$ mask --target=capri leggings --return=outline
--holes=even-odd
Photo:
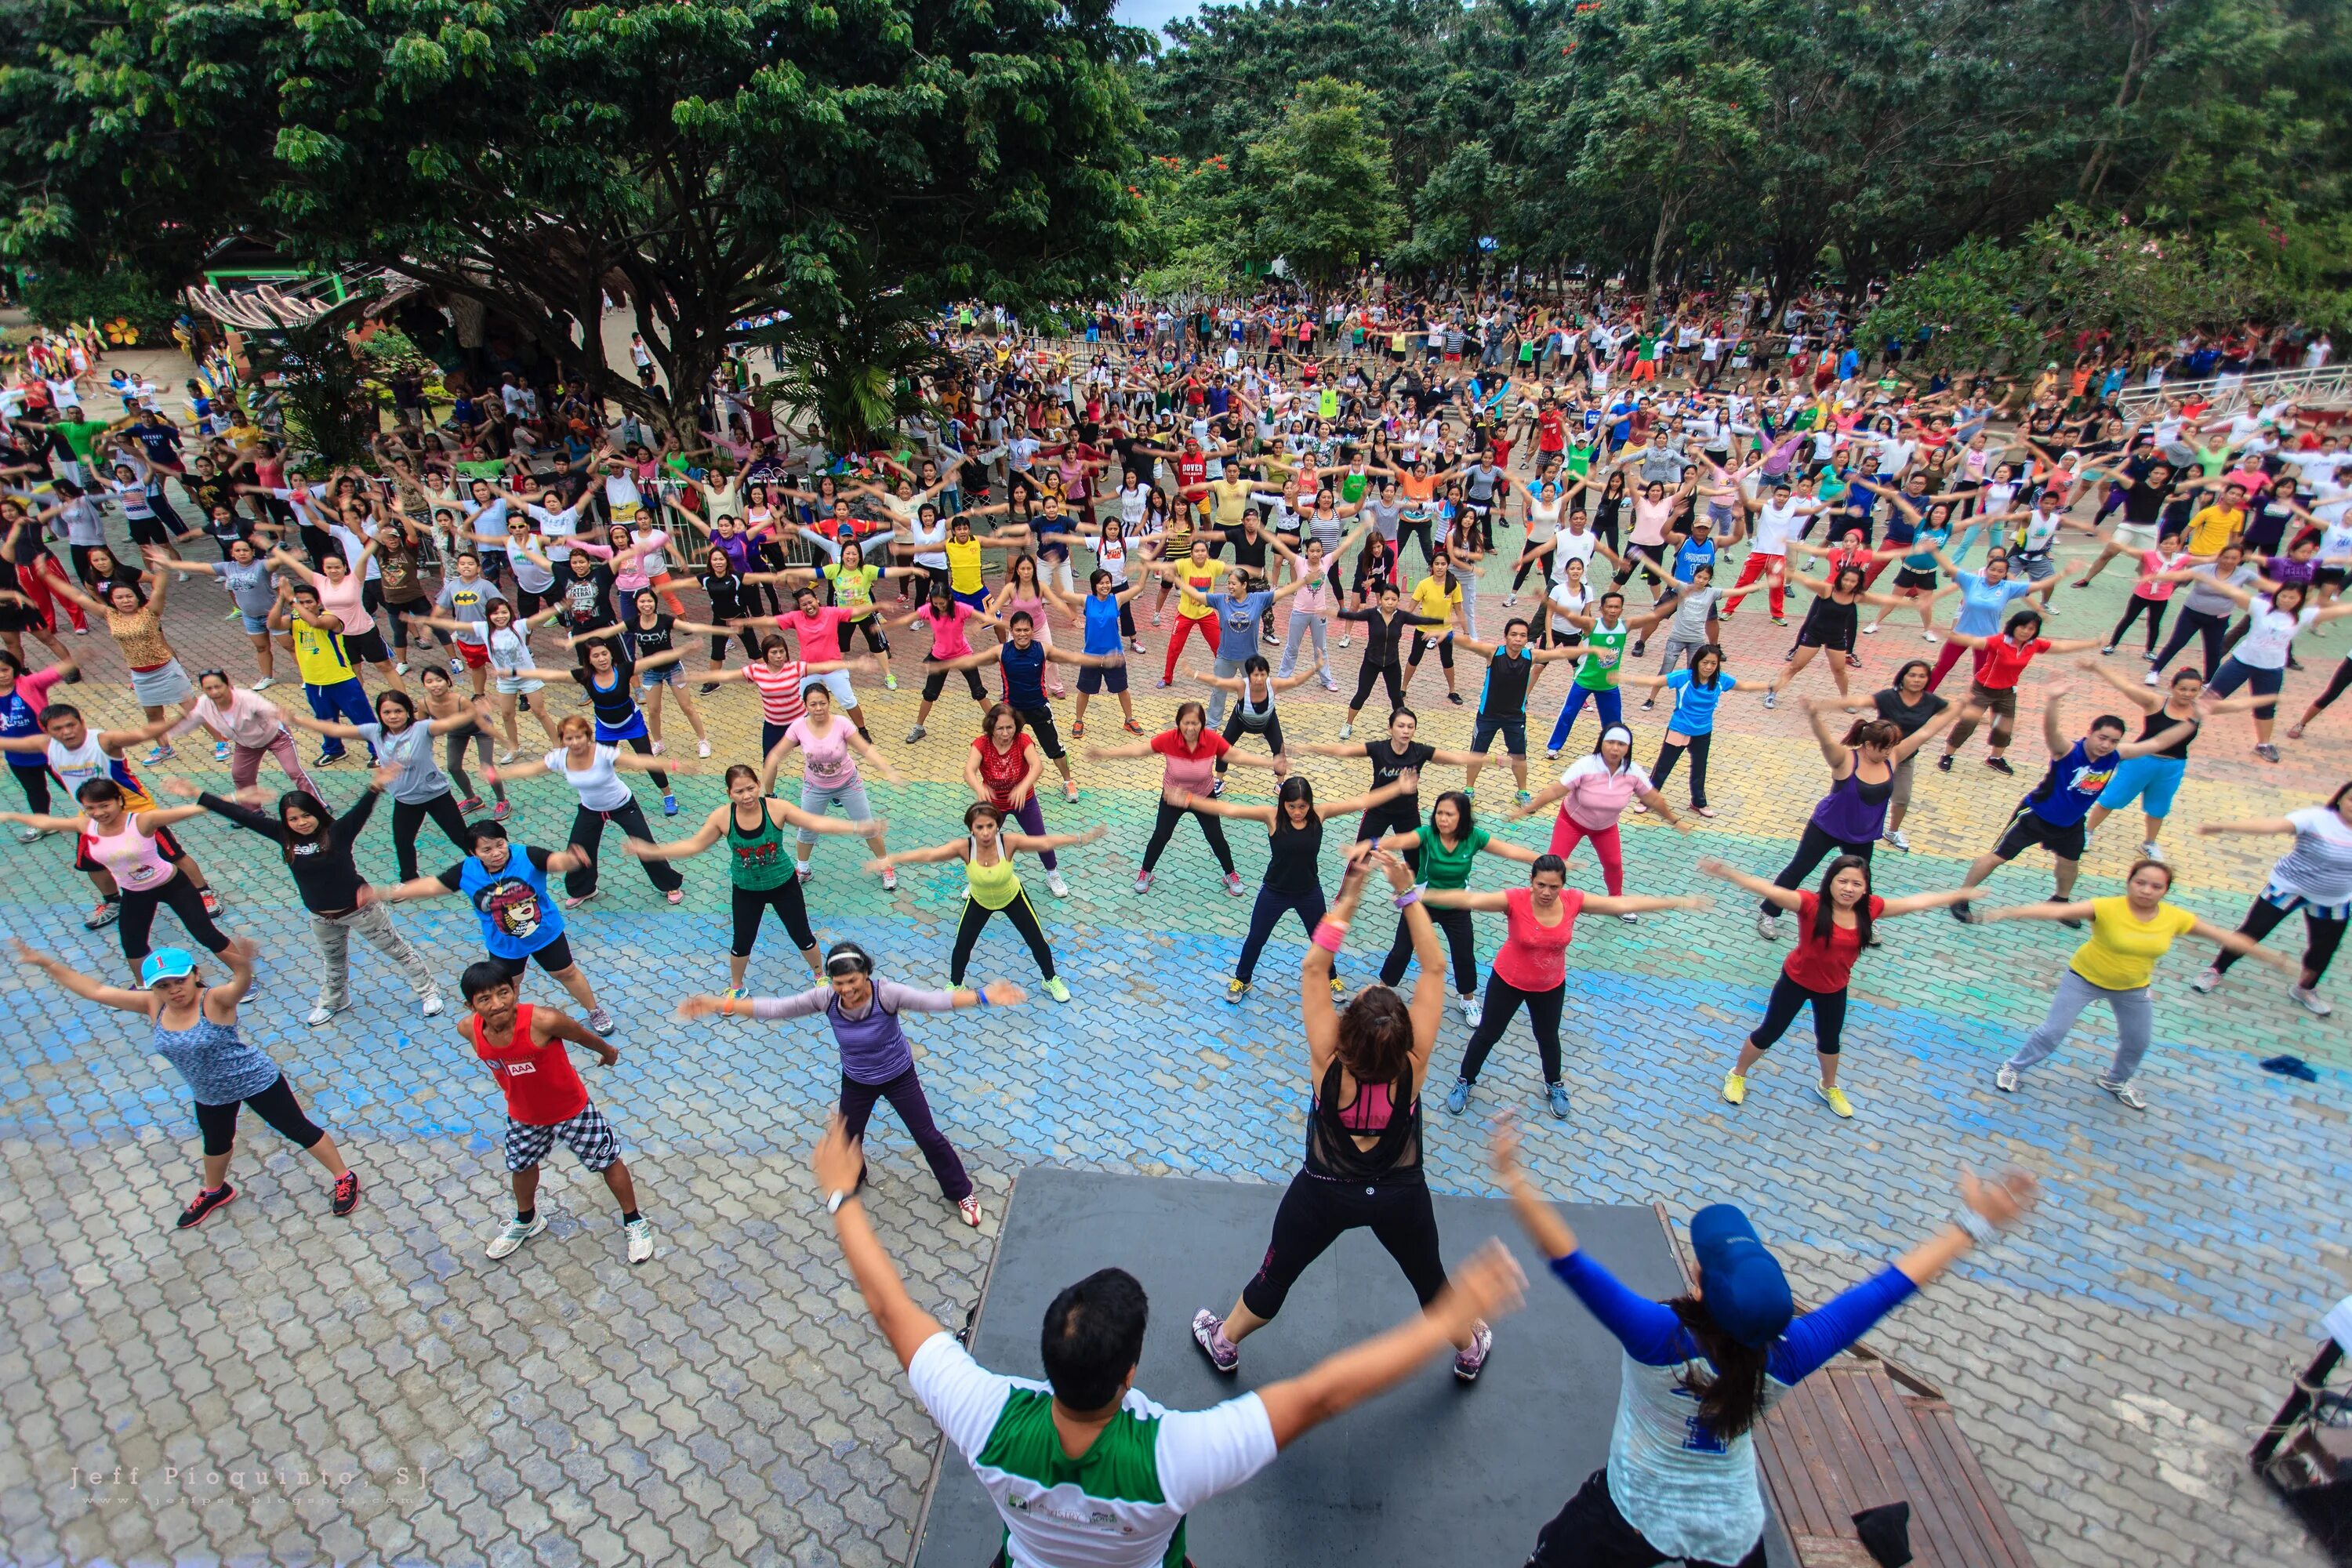
[[[772,910],[781,920],[796,948],[805,953],[814,950],[817,944],[806,910],[801,885],[796,878],[789,878],[777,887],[761,890],[737,887],[732,889],[733,940],[730,953],[736,958],[751,958],[765,911]]]
[[[1188,815],[1195,817],[1224,875],[1234,875],[1234,861],[1219,817],[1209,814],[1175,806],[1163,799],[1159,803],[1156,822],[1142,860],[1141,868],[1147,874],[1150,872],[1168,846],[1177,822]]]
[[[1376,666],[1368,660],[1360,668],[1355,693],[1349,703],[1350,710],[1361,710],[1376,682],[1385,682],[1391,711],[1404,706],[1400,669],[1392,663],[1383,663]]]
[[[1396,1182],[1370,1186],[1343,1183],[1303,1171],[1296,1174],[1278,1208],[1261,1268],[1243,1289],[1243,1304],[1254,1316],[1269,1321],[1278,1314],[1297,1278],[1347,1230],[1369,1227],[1402,1270],[1420,1301],[1426,1306],[1441,1292],[1446,1281],[1431,1195],[1424,1181]]]
[[[1606,887],[1611,897],[1623,896],[1624,876],[1621,825],[1614,823],[1604,828],[1596,829],[1583,826],[1563,810],[1557,814],[1549,846],[1549,852],[1567,859],[1580,842],[1590,838],[1601,864]]]
[[[2322,693],[2312,701],[2309,710],[2315,713],[2325,710],[2348,689],[2352,689],[2352,655],[2347,655],[2338,665],[2328,685]]]
[[[2154,668],[2161,672],[2187,646],[2192,637],[2200,639],[2203,657],[2202,670],[2209,681],[2221,664],[2229,621],[2227,615],[2204,612],[2184,606],[2173,626],[2173,630],[2155,660]]]
[[[1001,910],[993,910],[967,896],[953,944],[951,958],[950,984],[961,987],[976,942],[992,914],[1003,913],[1027,943],[1043,978],[1049,981],[1056,977],[1053,953],[1024,890]]]
[[[400,876],[403,880],[414,880],[418,875],[417,837],[422,825],[429,818],[462,854],[471,854],[472,844],[456,795],[446,790],[425,802],[394,802],[392,826]]]
[[[1447,937],[1454,989],[1459,995],[1468,997],[1476,994],[1478,974],[1472,922],[1468,910],[1430,908],[1429,912],[1435,926]],[[1381,983],[1392,988],[1398,984],[1414,956],[1410,928],[1404,917],[1400,915],[1391,945],[1381,969]]]
[[[921,693],[922,701],[935,702],[944,689],[950,672],[947,668],[937,668],[926,676]],[[977,702],[986,703],[989,700],[977,669],[967,668],[961,671],[971,699]]]
[[[1775,879],[1775,887],[1795,891],[1822,861],[1837,855],[1855,855],[1869,864],[1874,852],[1875,839],[1858,843],[1838,839],[1809,820],[1795,853]],[[1768,900],[1759,902],[1759,913],[1778,918],[1779,906]]]
[[[1780,1039],[1809,1001],[1812,1007],[1817,1051],[1832,1058],[1839,1054],[1849,992],[1843,987],[1832,992],[1813,991],[1790,978],[1784,973],[1776,978],[1762,1023],[1748,1036],[1748,1042],[1759,1051],[1766,1050]]]
[[[326,1136],[323,1130],[309,1119],[282,1073],[270,1085],[241,1101],[212,1106],[199,1101],[194,1107],[205,1156],[217,1158],[232,1152],[240,1106],[251,1108],[262,1120],[299,1148],[308,1151]]]
[[[151,934],[157,906],[170,906],[188,934],[216,954],[224,952],[230,942],[204,908],[201,890],[194,887],[185,875],[175,871],[168,880],[154,888],[121,890],[118,930],[121,951],[134,968],[152,952]]]
[[[494,763],[493,747],[489,737],[477,726],[469,726],[448,733],[446,737],[445,766],[461,800],[474,800],[478,796],[463,763],[468,748],[478,746],[487,773]],[[492,780],[494,798],[502,802],[507,798],[502,783]]]
[[[1434,639],[1442,668],[1449,671],[1454,668],[1453,638],[1449,636],[1444,636]],[[1413,636],[1408,664],[1417,666],[1423,661],[1433,641],[1417,630]]]
[[[2305,917],[2307,936],[2300,979],[2305,987],[2315,986],[2326,973],[2346,931],[2347,921],[2340,908],[2334,915],[2293,893],[2268,889],[2255,900],[2238,932],[2259,942],[2299,908]],[[2241,955],[2226,948],[2218,952],[2211,965],[2217,973],[2225,973]]]
[[[1474,1083],[1491,1050],[1523,1002],[1527,1005],[1546,1083],[1558,1084],[1562,1077],[1559,1030],[1565,994],[1564,984],[1541,992],[1527,992],[1515,987],[1489,971],[1480,1019],[1466,1047],[1459,1077]]]

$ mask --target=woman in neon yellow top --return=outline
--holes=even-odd
[[[2172,883],[2172,870],[2160,860],[2142,859],[2126,876],[2125,896],[2071,902],[2047,902],[1986,912],[1979,920],[2051,920],[2076,928],[2090,920],[2091,937],[2076,950],[2042,1022],[1995,1076],[2001,1092],[2017,1092],[2023,1071],[2045,1060],[2063,1044],[2078,1016],[2094,1001],[2106,1000],[2116,1018],[2119,1041],[2109,1070],[2095,1082],[2134,1110],[2147,1105],[2133,1079],[2153,1036],[2149,988],[2155,965],[2180,936],[2193,934],[2293,974],[2295,963],[2231,931],[2223,931],[2164,899]]]
[[[903,865],[961,861],[967,870],[967,895],[951,954],[951,984],[960,986],[979,935],[992,915],[1003,912],[1027,942],[1043,977],[1043,988],[1055,1002],[1069,1002],[1069,988],[1056,974],[1053,953],[1011,858],[1021,851],[1042,853],[1094,842],[1108,831],[1099,824],[1080,834],[1034,835],[1002,831],[1004,814],[992,803],[977,802],[965,812],[967,837],[926,848],[898,852],[867,862],[867,869],[879,872]]]

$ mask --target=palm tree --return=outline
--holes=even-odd
[[[937,314],[897,286],[882,287],[865,254],[858,252],[842,259],[839,281],[840,309],[795,316],[754,335],[751,342],[779,343],[786,358],[782,377],[757,389],[755,398],[788,408],[797,418],[812,421],[836,455],[865,452],[902,420],[921,411],[929,401],[925,381],[955,371],[955,356],[931,337]]]

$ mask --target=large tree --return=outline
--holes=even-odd
[[[1390,146],[1380,133],[1370,92],[1358,85],[1321,77],[1299,86],[1267,134],[1249,146],[1243,170],[1244,193],[1256,213],[1254,243],[1262,259],[1281,258],[1298,275],[1319,283],[1379,255],[1406,226],[1390,167]]]
[[[1109,0],[698,0],[588,6],[530,0],[25,0],[82,16],[37,61],[81,114],[167,134],[236,174],[236,199],[176,219],[205,226],[249,221],[328,264],[371,266],[483,301],[626,407],[684,427],[711,373],[761,315],[842,316],[874,279],[929,301],[978,294],[1018,307],[1091,292],[1114,274],[1133,240],[1138,211],[1125,173],[1139,122],[1120,68],[1144,40],[1111,19]],[[650,394],[606,363],[597,323],[608,289],[635,303],[664,386]],[[54,163],[78,156],[51,139]]]

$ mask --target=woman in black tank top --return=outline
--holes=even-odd
[[[1281,1201],[1263,1264],[1224,1319],[1203,1308],[1192,1319],[1193,1339],[1219,1373],[1238,1370],[1238,1342],[1277,1315],[1297,1277],[1345,1231],[1368,1226],[1400,1266],[1425,1307],[1446,1285],[1433,1212],[1423,1169],[1421,1091],[1444,1007],[1444,952],[1409,868],[1395,855],[1374,848],[1352,858],[1328,918],[1318,922],[1301,973],[1300,994],[1313,1096],[1303,1166]],[[1340,1013],[1332,1006],[1332,964],[1364,889],[1370,863],[1381,868],[1410,927],[1420,973],[1410,1005],[1385,985],[1368,986]],[[1477,1379],[1492,1345],[1492,1331],[1481,1321],[1457,1345],[1454,1375],[1465,1384]]]
[[[1402,779],[1370,794],[1318,806],[1309,780],[1294,774],[1282,782],[1275,805],[1244,805],[1184,793],[1179,796],[1185,808],[1226,817],[1253,819],[1265,825],[1269,834],[1269,861],[1253,910],[1250,926],[1224,996],[1228,1003],[1239,1003],[1251,984],[1259,956],[1284,913],[1295,913],[1311,937],[1326,913],[1318,864],[1327,818],[1372,810],[1409,792]],[[1344,990],[1335,975],[1329,984],[1335,996]]]

